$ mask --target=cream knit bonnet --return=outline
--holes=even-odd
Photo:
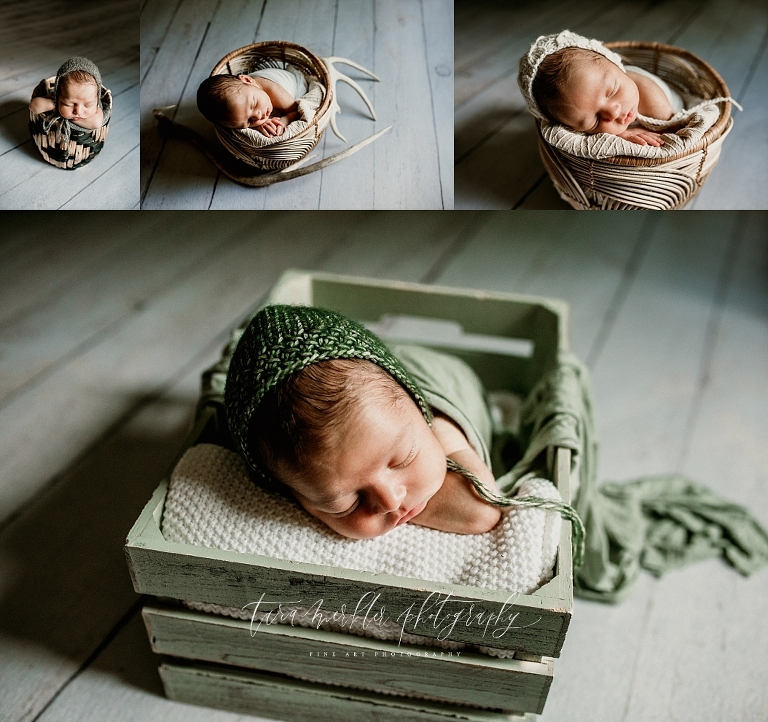
[[[620,56],[607,48],[598,40],[590,39],[568,30],[559,33],[541,36],[534,42],[528,52],[521,60],[518,78],[518,83],[530,111],[536,118],[546,123],[550,122],[540,109],[534,98],[532,90],[533,82],[540,65],[546,57],[564,48],[573,47],[597,52],[624,70]]]

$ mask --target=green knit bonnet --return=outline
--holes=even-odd
[[[225,404],[229,428],[233,439],[250,467],[261,474],[270,477],[254,458],[249,440],[249,430],[252,416],[266,394],[294,374],[312,364],[335,359],[359,359],[372,362],[384,369],[407,391],[419,408],[427,422],[431,424],[432,416],[430,408],[417,384],[401,363],[373,333],[358,323],[336,312],[308,306],[271,305],[264,308],[255,315],[244,332],[232,356],[225,387]]]

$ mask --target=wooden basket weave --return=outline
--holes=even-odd
[[[43,123],[50,113],[35,114],[30,111],[29,129],[35,143],[43,158],[49,163],[59,168],[70,170],[78,168],[91,162],[101,152],[107,135],[112,106],[112,95],[108,89],[103,88],[101,98],[102,109],[108,121],[99,129],[87,129],[71,126],[69,142],[61,141],[57,143],[55,131],[45,132]],[[41,91],[43,87],[51,90],[56,77],[51,77],[36,87],[31,98],[45,97]]]
[[[683,152],[664,158],[643,158],[619,156],[596,160],[573,155],[553,147],[542,138],[539,120],[537,126],[541,158],[560,196],[574,208],[590,210],[674,209],[683,207],[698,193],[719,158],[722,143],[732,127],[731,102],[721,102],[719,118],[694,146]],[[618,53],[626,64],[638,66],[662,78],[676,91],[704,98],[729,97],[730,93],[725,82],[709,64],[686,50],[662,43],[634,41],[605,43],[606,47]]]
[[[304,158],[318,143],[331,118],[330,110],[333,100],[334,89],[327,67],[316,55],[299,45],[285,41],[269,41],[252,44],[238,49],[226,55],[213,69],[211,76],[222,74],[247,74],[263,68],[285,68],[288,64],[320,82],[326,90],[325,96],[313,119],[305,130],[292,137],[264,147],[254,147],[244,141],[241,131],[215,126],[216,134],[224,146],[237,158],[261,170],[281,170]]]

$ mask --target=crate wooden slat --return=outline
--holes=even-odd
[[[541,712],[552,680],[553,660],[547,657],[540,662],[493,658],[468,651],[451,652],[434,647],[418,646],[284,624],[254,625],[247,621],[167,606],[147,605],[142,612],[153,651],[164,655],[224,664],[281,674],[319,683],[338,684],[341,678],[358,688],[394,695],[417,695],[450,703],[481,706],[523,712]]]
[[[199,663],[182,663],[168,660],[160,664],[160,673],[167,696],[173,700],[293,722],[358,722],[365,720],[377,722],[531,722],[536,718],[531,715],[510,714],[408,699],[292,680],[270,675]],[[311,717],[307,717],[307,710],[311,710]]]

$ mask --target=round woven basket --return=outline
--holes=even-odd
[[[306,129],[290,138],[262,147],[255,147],[249,143],[243,131],[225,128],[215,125],[216,134],[224,146],[237,158],[261,170],[281,170],[299,161],[317,145],[330,120],[330,110],[333,100],[333,87],[328,69],[318,57],[302,46],[287,41],[268,41],[249,45],[233,51],[220,60],[211,72],[211,76],[222,74],[247,74],[263,68],[284,68],[289,65],[314,78],[325,88],[325,96],[313,119]]]
[[[597,160],[575,156],[553,147],[542,138],[539,120],[537,126],[540,152],[544,165],[561,197],[576,209],[596,210],[669,209],[681,208],[697,194],[719,158],[722,143],[732,127],[731,102],[721,102],[719,118],[694,146],[683,152],[663,158],[642,158],[619,156]],[[638,42],[605,42],[607,47],[620,55],[625,64],[638,66],[662,78],[676,91],[704,98],[730,97],[728,87],[718,73],[707,63],[686,50],[662,43]]]
[[[108,121],[99,129],[86,129],[70,124],[70,137],[68,142],[62,139],[57,142],[55,130],[45,131],[43,125],[44,120],[49,117],[49,112],[37,115],[30,112],[29,130],[35,143],[43,158],[49,163],[59,168],[71,170],[81,167],[91,162],[102,150],[107,135],[112,106],[111,92],[103,87],[101,98],[102,109]],[[44,81],[45,86],[49,91],[49,98],[55,81],[55,76]],[[32,98],[41,96],[40,90],[43,86],[42,82],[33,93]]]

